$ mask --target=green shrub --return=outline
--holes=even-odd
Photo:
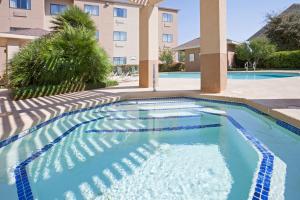
[[[176,72],[185,71],[186,69],[186,65],[185,67],[184,63],[182,63],[178,62],[180,63],[175,63],[170,65],[164,64],[160,64],[159,67],[159,72]]]
[[[73,83],[93,84],[102,83],[106,81],[109,74],[111,72],[112,66],[106,53],[97,43],[92,19],[85,13],[78,8],[72,7],[62,14],[56,17],[57,31],[34,41],[22,48],[20,52],[15,55],[11,62],[11,68],[9,76],[10,82],[10,86],[13,88],[19,88],[35,86],[52,85],[60,85],[66,82]]]
[[[82,11],[79,7],[75,6],[69,6],[67,10],[59,15],[56,15],[52,21],[50,22],[53,24],[52,29],[56,32],[63,30],[66,24],[74,28],[79,28],[84,27],[94,33],[96,33],[96,27],[92,19],[91,19],[89,14]]]
[[[300,68],[300,50],[296,50],[298,51],[286,51],[276,52],[272,54],[268,58],[265,63],[265,65],[269,68]]]
[[[174,51],[173,53],[172,49],[168,48],[163,48],[165,49],[161,50],[159,57],[159,59],[163,64],[170,65],[174,62]]]
[[[248,62],[252,63],[256,62],[256,63],[259,67],[262,66],[265,61],[269,55],[270,55],[276,51],[276,46],[270,43],[270,42],[267,38],[261,37],[263,38],[257,38],[253,40],[248,43],[243,43],[236,48],[236,57],[238,61],[237,63],[240,64]]]

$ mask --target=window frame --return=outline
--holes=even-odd
[[[50,3],[50,15],[58,15],[63,12],[67,9],[67,5],[65,4]],[[58,13],[53,13],[52,10],[52,6],[58,6],[59,8],[63,7],[66,9],[62,11],[61,12],[60,8]]]
[[[162,13],[162,21],[167,23],[172,23],[173,21],[173,14],[169,13]],[[165,21],[165,16],[168,16],[166,18],[168,19]]]
[[[113,57],[113,65],[116,66],[126,65],[127,63],[127,57],[123,56],[125,57]],[[121,63],[121,60],[124,61],[126,61]]]
[[[9,8],[18,9],[27,10],[31,10],[31,0],[24,0],[29,2],[29,8],[25,8],[17,7],[18,3],[18,1],[23,1],[21,0],[16,0],[17,2],[16,7],[14,7],[11,5],[11,1],[12,1],[14,0],[9,0]]]
[[[173,34],[163,34],[162,39],[163,42],[166,43],[172,43],[173,41]],[[165,35],[167,38],[167,40],[165,40]]]
[[[84,5],[84,12],[87,13],[92,16],[99,16],[100,14],[100,9],[99,5],[85,4]],[[92,14],[91,12],[87,12],[86,9],[88,7],[97,8],[96,11],[97,9],[97,14]]]
[[[113,12],[113,16],[116,17],[123,18],[127,18],[127,13],[128,13],[126,8],[124,8],[114,7]],[[125,14],[125,16],[118,16],[118,11],[118,10],[122,10],[126,12],[124,12]],[[115,12],[116,10],[117,12]]]
[[[195,62],[195,53],[190,53],[189,56],[189,61],[190,63]],[[191,59],[191,55],[192,57],[194,59]]]
[[[127,32],[123,31],[114,31],[113,34],[113,41],[127,41]],[[118,39],[115,38],[115,34],[119,33],[117,34],[119,34],[118,37]],[[125,36],[125,39],[123,40],[121,39],[122,37],[122,34],[125,34],[123,36]]]

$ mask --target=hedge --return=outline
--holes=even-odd
[[[11,93],[13,101],[14,100],[20,100],[34,98],[46,96],[49,96],[61,94],[76,92],[87,90],[102,88],[113,86],[117,85],[118,83],[116,81],[110,80],[102,83],[93,84],[77,83],[76,84],[67,82],[63,84],[57,85],[32,86],[20,88],[13,88]]]
[[[186,67],[183,63],[175,63],[171,65],[164,64],[160,64],[159,67],[159,72],[174,72],[185,71]]]
[[[267,59],[265,63],[265,65],[269,68],[291,68],[295,69],[296,68],[300,68],[300,50],[296,50],[298,51],[284,51],[276,52],[270,55]]]

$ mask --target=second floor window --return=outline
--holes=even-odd
[[[113,60],[113,64],[116,65],[126,65],[127,61],[127,58],[125,57],[114,57]]]
[[[31,0],[11,0],[9,1],[10,3],[10,7],[12,8],[25,9],[29,9],[27,10],[31,9]]]
[[[93,16],[99,16],[99,6],[91,5],[84,5],[84,10],[87,14],[88,13]]]
[[[173,41],[173,35],[171,34],[163,34],[163,42],[168,43],[172,43]]]
[[[67,9],[67,6],[66,5],[58,4],[50,4],[50,14],[53,15],[57,15],[63,12]]]
[[[173,17],[172,14],[166,13],[164,13],[162,14],[163,22],[172,22],[173,21]]]
[[[114,31],[113,37],[114,41],[126,41],[127,39],[127,32]]]
[[[114,8],[114,17],[118,17],[127,18],[127,9],[121,8]]]

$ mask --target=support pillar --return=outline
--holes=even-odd
[[[158,83],[158,59],[159,55],[158,54],[159,50],[158,27],[158,6],[155,4],[150,4],[140,8],[140,16],[139,20],[140,26],[139,25],[140,37],[140,48],[139,77],[139,86],[143,88],[148,88],[153,86],[153,73],[155,73],[156,81],[156,87]],[[152,67],[155,66],[155,69]]]
[[[217,93],[221,92],[226,89],[227,81],[227,41],[226,18],[226,0],[200,0],[200,4],[201,6],[200,10],[201,22],[201,39],[200,43],[201,51],[200,58],[201,80],[201,91],[207,93]]]

